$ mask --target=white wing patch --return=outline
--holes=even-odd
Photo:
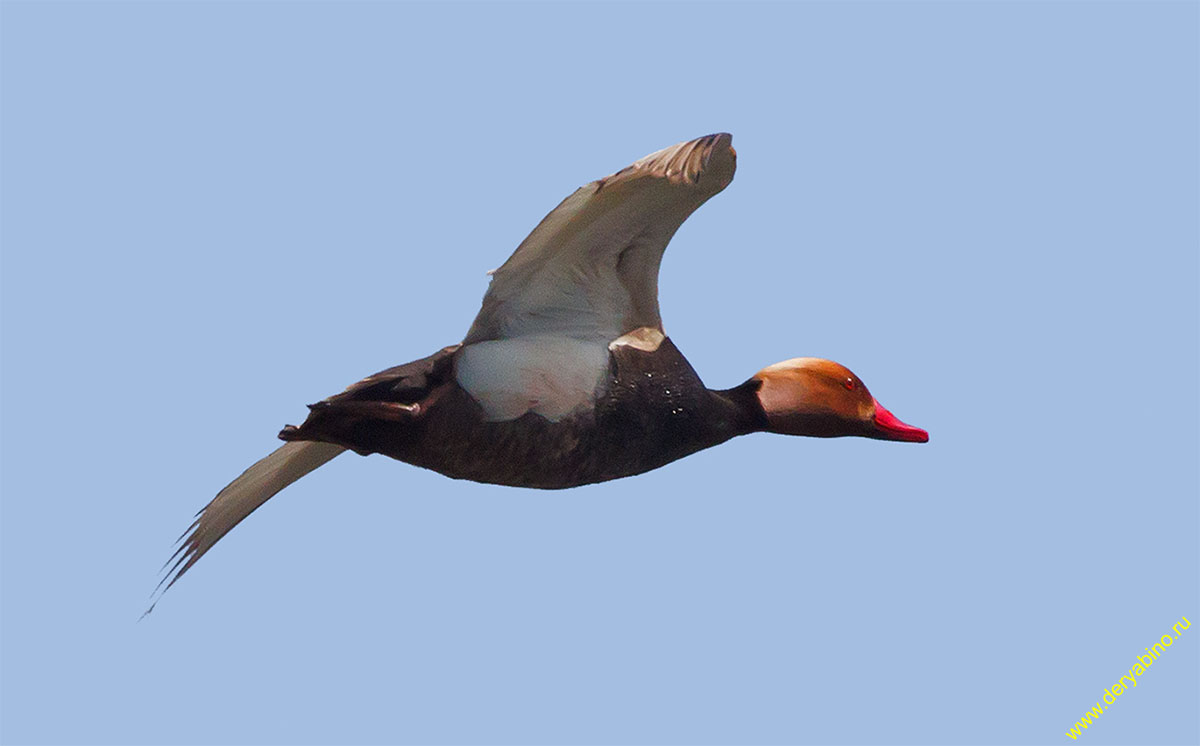
[[[610,342],[607,349],[614,351],[620,347],[626,346],[646,352],[655,352],[666,338],[660,330],[649,327],[640,327]]]
[[[556,336],[526,336],[520,338],[488,341],[464,346],[456,363],[456,381],[482,407],[488,421],[508,421],[532,411],[554,423],[581,409],[590,409],[601,394],[608,367],[608,348],[603,344]]]

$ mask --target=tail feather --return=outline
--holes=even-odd
[[[333,444],[305,441],[296,441],[287,443],[253,465],[218,493],[212,501],[197,514],[197,518],[178,540],[180,546],[163,567],[166,572],[155,591],[156,598],[146,613],[152,611],[159,598],[219,540],[239,523],[269,499],[290,484],[331,460],[347,449]]]

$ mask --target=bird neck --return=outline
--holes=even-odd
[[[708,390],[713,402],[715,411],[712,422],[722,434],[728,433],[721,440],[732,437],[766,430],[768,425],[766,415],[762,408],[757,395],[761,382],[753,378],[733,388],[721,390]]]

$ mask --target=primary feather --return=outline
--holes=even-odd
[[[159,585],[160,592],[165,592],[221,538],[266,501],[286,487],[345,451],[343,447],[326,443],[308,442],[288,442],[250,467],[217,494],[209,504],[197,514],[197,518],[180,539],[180,545],[167,564],[170,568]],[[155,608],[153,603],[147,613]]]

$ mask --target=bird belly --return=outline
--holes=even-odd
[[[391,423],[374,423],[367,450],[377,452],[454,478],[501,485],[554,489],[598,482],[645,471],[624,457],[595,425],[595,413],[590,410],[581,410],[554,422],[530,411],[513,420],[495,421],[486,419],[480,405],[462,389],[457,387],[426,413],[418,425],[406,427]]]

